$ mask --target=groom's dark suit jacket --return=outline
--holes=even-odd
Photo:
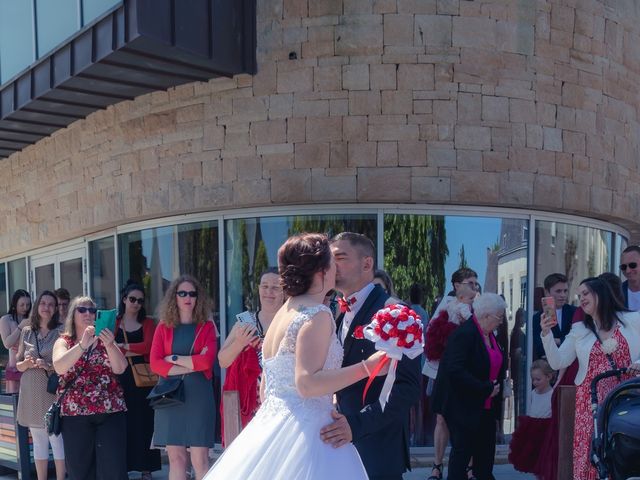
[[[363,406],[362,395],[366,383],[366,379],[350,386],[336,393],[340,411],[345,415],[352,431],[354,444],[360,455],[369,477],[399,475],[410,469],[409,452],[409,416],[410,408],[419,401],[420,357],[410,360],[405,356],[398,364],[396,379],[387,404],[383,413],[378,399],[386,376],[378,377],[372,382]],[[389,297],[381,287],[376,285],[364,302],[352,322],[343,346],[344,350],[343,366],[353,365],[375,353],[374,343],[368,340],[352,338],[355,326],[368,324],[375,313],[382,308]],[[343,314],[337,318],[338,328],[338,335],[340,338]]]

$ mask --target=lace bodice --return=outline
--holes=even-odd
[[[302,398],[297,391],[295,384],[295,357],[298,334],[302,326],[320,311],[331,312],[325,305],[318,305],[313,307],[305,308],[294,317],[288,327],[276,353],[273,357],[264,360],[265,400],[258,414],[288,414],[293,411],[302,418],[306,414],[312,414],[320,410],[324,411],[332,409],[332,395],[327,395],[322,397]],[[323,369],[328,370],[340,368],[344,351],[339,343],[334,329],[331,338],[329,348]]]

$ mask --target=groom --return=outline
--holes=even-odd
[[[420,357],[411,360],[404,356],[397,366],[396,379],[383,412],[378,400],[385,377],[378,377],[373,381],[363,405],[362,395],[366,383],[365,379],[336,393],[340,413],[333,411],[334,422],[321,430],[321,436],[325,442],[337,447],[352,441],[359,453],[370,480],[401,480],[403,472],[410,468],[409,453],[409,410],[419,399]],[[368,324],[375,313],[384,306],[389,297],[381,287],[373,284],[375,248],[372,241],[364,235],[344,231],[332,239],[331,247],[336,263],[336,289],[342,293],[344,300],[340,305],[342,313],[337,317],[337,334],[344,348],[343,367],[358,363],[375,353],[374,342],[353,337],[354,327]]]

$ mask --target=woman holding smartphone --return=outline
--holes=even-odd
[[[128,478],[126,467],[126,424],[125,415],[126,407],[123,392],[117,377],[124,372],[127,365],[126,359],[115,343],[113,331],[103,328],[97,337],[95,333],[96,306],[91,297],[77,297],[72,300],[64,327],[64,332],[56,342],[53,351],[53,362],[55,370],[60,376],[58,394],[61,399],[62,433],[67,462],[69,480],[103,479],[124,480]]]
[[[181,377],[184,390],[184,403],[155,410],[154,444],[166,446],[170,467],[169,475],[172,480],[182,480],[186,479],[187,459],[187,448],[189,448],[191,463],[195,471],[196,480],[201,480],[208,470],[208,450],[214,446],[215,408],[212,379],[213,375],[213,363],[216,356],[216,331],[214,323],[209,320],[210,303],[204,290],[196,279],[188,275],[182,275],[172,282],[165,294],[159,310],[160,322],[155,331],[150,356],[152,371],[163,377]]]
[[[261,352],[262,342],[276,313],[284,302],[284,294],[276,268],[266,270],[260,277],[259,292],[260,307],[257,312],[244,311],[236,316],[237,320],[219,352],[218,357],[221,368],[227,368],[223,391],[238,391],[242,426],[244,428],[253,417],[260,405],[259,396],[259,381],[262,370],[261,359]],[[222,423],[222,438],[224,443],[224,417]],[[223,406],[221,402],[220,413],[224,415]]]

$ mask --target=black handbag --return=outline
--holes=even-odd
[[[146,398],[149,400],[149,405],[154,409],[161,409],[180,405],[185,402],[184,381],[185,375],[181,375],[180,378],[175,377],[165,378],[161,378],[159,382],[154,386]],[[190,351],[190,355],[192,354],[197,338],[202,328],[195,335]]]
[[[171,378],[159,380],[159,383],[154,386],[147,397],[150,406],[155,409],[162,409],[183,404],[185,400],[183,377],[178,378]]]
[[[51,394],[56,394],[59,383],[59,377],[57,373],[53,372],[50,373],[45,371],[47,378],[47,382],[46,391]],[[38,337],[37,331],[33,333],[35,333],[35,338],[37,351],[40,358],[43,358],[40,352]]]

